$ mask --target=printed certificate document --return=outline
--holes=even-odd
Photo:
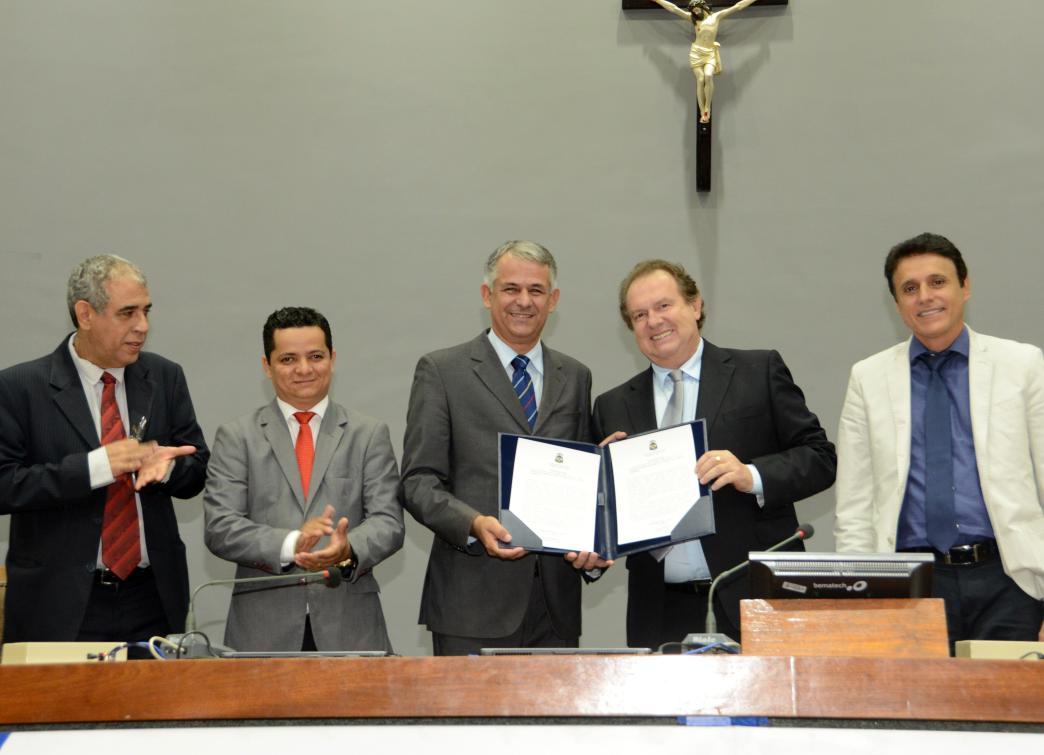
[[[715,532],[711,493],[708,487],[700,485],[695,473],[696,460],[707,448],[705,421],[697,421],[628,437],[602,448],[593,444],[500,433],[500,520],[513,536],[509,547],[520,546],[535,552],[594,551],[607,559],[664,547]]]

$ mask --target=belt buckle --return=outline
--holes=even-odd
[[[118,577],[109,569],[104,569],[98,571],[98,584],[109,587],[118,587],[120,582]]]
[[[980,561],[982,557],[980,554],[980,543],[974,544],[955,546],[946,553],[943,560],[945,564],[958,566],[974,564]]]

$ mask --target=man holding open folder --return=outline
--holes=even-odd
[[[487,259],[481,295],[490,314],[491,328],[465,343],[425,355],[418,362],[411,391],[404,442],[402,489],[406,510],[434,533],[421,602],[420,620],[432,631],[435,655],[473,654],[485,647],[577,647],[580,633],[580,571],[605,564],[589,553],[561,556],[528,554],[521,547],[502,547],[511,535],[498,521],[498,432],[586,441],[589,437],[591,375],[589,369],[571,357],[546,347],[540,339],[545,323],[558,302],[556,261],[545,247],[530,241],[508,241]]]
[[[619,295],[620,313],[652,367],[595,399],[593,416],[595,437],[613,439],[700,418],[706,420],[710,450],[698,458],[697,475],[713,492],[716,533],[675,547],[661,559],[645,552],[628,558],[629,582],[626,637],[630,646],[655,648],[666,642],[679,642],[687,633],[702,630],[706,616],[707,590],[713,577],[746,560],[748,551],[765,549],[793,534],[798,525],[793,503],[828,488],[835,481],[836,453],[777,351],[722,349],[700,338],[705,317],[704,304],[694,281],[680,265],[656,259],[639,263],[622,282]],[[739,576],[720,585],[715,611],[719,627],[739,640],[739,600],[746,595],[746,580]]]

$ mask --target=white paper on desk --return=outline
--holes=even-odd
[[[540,538],[545,548],[579,551],[594,551],[594,545],[598,484],[600,472],[600,455],[537,441],[520,438],[517,442],[513,465],[509,507],[512,513],[521,520]]]
[[[696,453],[691,425],[688,424],[615,442],[608,446],[613,467],[616,499],[617,541],[622,544],[668,536],[681,519],[700,498],[699,482],[695,473]]]

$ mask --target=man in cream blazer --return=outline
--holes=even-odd
[[[854,365],[839,425],[835,539],[838,552],[924,551],[936,554],[934,594],[945,599],[950,642],[965,639],[1036,640],[1042,623],[1044,590],[1044,355],[1034,346],[975,333],[964,325],[963,308],[971,293],[966,266],[956,246],[941,236],[926,233],[893,247],[884,270],[898,310],[914,337]],[[929,413],[933,379],[946,388],[940,394],[949,415],[946,460],[933,455]],[[938,469],[946,470],[950,510],[934,496]],[[943,364],[933,369],[928,362],[941,359]]]

